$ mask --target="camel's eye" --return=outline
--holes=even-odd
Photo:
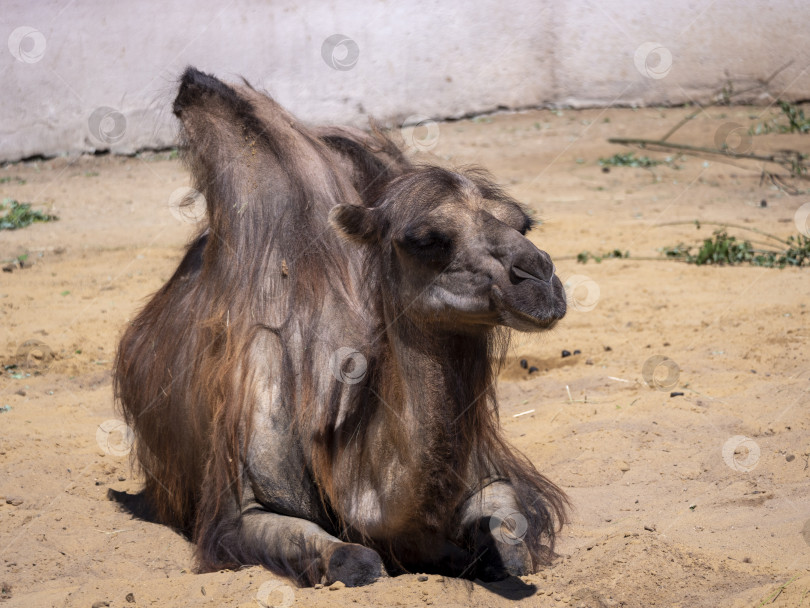
[[[500,222],[514,229],[524,236],[535,224],[534,220],[517,204],[505,204],[503,205],[494,205],[486,210],[487,214],[492,216]]]
[[[452,240],[448,235],[435,229],[419,227],[407,229],[401,239],[397,240],[400,247],[408,253],[420,259],[431,262],[443,262],[450,258],[452,254],[453,245]]]

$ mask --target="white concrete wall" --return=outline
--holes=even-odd
[[[177,76],[189,64],[229,80],[241,75],[274,95],[302,119],[317,122],[364,124],[367,113],[392,125],[413,114],[441,118],[493,110],[550,104],[574,106],[681,103],[707,95],[728,76],[741,80],[763,78],[791,59],[795,62],[771,83],[769,93],[792,99],[810,98],[810,2],[806,0],[741,1],[727,0],[592,0],[465,0],[399,2],[376,0],[337,1],[178,0],[1,0],[0,37],[9,47],[0,49],[0,160],[105,149],[121,152],[171,145],[176,132],[170,109]],[[325,39],[339,33],[354,41],[335,48],[335,59],[353,64],[337,70],[321,57]]]

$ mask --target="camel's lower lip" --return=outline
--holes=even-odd
[[[526,313],[518,309],[511,307],[505,307],[504,312],[515,317],[522,322],[529,325],[539,330],[544,330],[551,329],[558,321],[561,317],[552,316],[546,317],[537,317]],[[509,325],[514,325],[514,319],[511,324]]]
[[[522,293],[517,294],[521,298],[511,297],[509,293],[495,284],[492,288],[492,298],[499,312],[501,323],[523,331],[537,331],[550,329],[566,314],[566,304],[562,284],[554,274],[549,281],[526,281],[521,284]],[[525,300],[527,291],[534,295],[531,308],[520,306],[517,300],[521,299]],[[536,307],[537,300],[541,300],[542,306]]]

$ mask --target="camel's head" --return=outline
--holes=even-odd
[[[466,331],[503,325],[522,331],[538,331],[552,327],[566,313],[566,300],[563,287],[548,254],[538,249],[525,235],[533,223],[520,205],[501,190],[481,171],[454,172],[433,167],[413,171],[393,181],[374,207],[339,205],[331,211],[330,221],[347,237],[370,247],[381,256],[384,286],[394,299],[399,312],[421,323],[431,323]]]

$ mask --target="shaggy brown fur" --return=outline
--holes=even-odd
[[[183,76],[174,108],[183,125],[187,160],[197,189],[206,197],[208,222],[192,243],[176,272],[126,330],[116,360],[115,391],[126,420],[138,436],[136,458],[146,479],[145,493],[162,521],[186,531],[196,543],[203,570],[257,562],[309,584],[323,580],[362,584],[380,576],[379,557],[390,571],[415,568],[493,578],[537,568],[552,557],[555,531],[565,518],[565,495],[504,441],[499,431],[494,383],[508,343],[508,327],[534,332],[552,325],[565,313],[564,295],[550,260],[523,236],[532,224],[525,212],[481,171],[452,172],[434,167],[415,167],[378,131],[304,127],[275,102],[247,85],[232,87],[190,68]],[[529,532],[514,545],[495,542],[492,534],[504,507],[525,518]],[[357,383],[341,381],[346,362],[332,363],[341,346],[360,353],[367,369]]]

